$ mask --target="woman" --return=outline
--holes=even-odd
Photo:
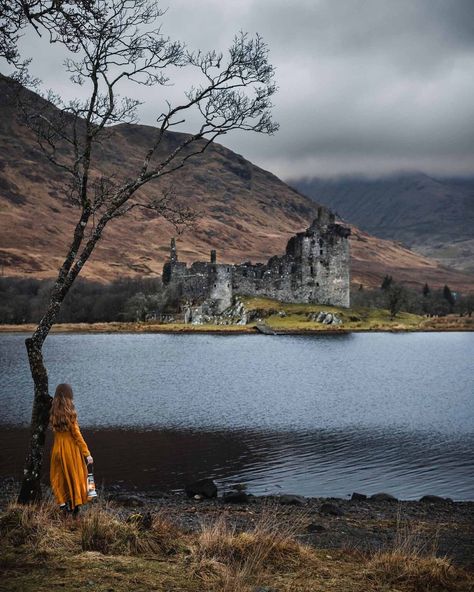
[[[72,387],[68,384],[58,384],[51,407],[50,420],[54,434],[54,441],[51,458],[50,475],[51,486],[55,497],[62,510],[77,514],[80,505],[87,503],[88,499],[87,490],[87,464],[93,464],[93,459],[80,431],[77,421],[77,415],[74,405]]]

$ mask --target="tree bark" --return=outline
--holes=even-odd
[[[48,387],[48,374],[43,362],[42,347],[42,342],[38,343],[32,337],[25,340],[32,378],[34,382],[34,398],[30,434],[30,442],[24,469],[23,480],[17,502],[24,504],[40,501],[42,497],[41,484],[41,478],[44,448],[46,433],[49,422],[49,413],[52,399],[49,394]]]

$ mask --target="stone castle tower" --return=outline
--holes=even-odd
[[[288,242],[284,255],[271,257],[266,264],[260,263],[225,264],[217,263],[216,250],[211,251],[210,262],[195,262],[188,268],[186,264],[178,261],[175,239],[171,241],[170,256],[163,269],[163,280],[165,284],[174,283],[180,291],[183,299],[196,304],[206,301],[214,313],[220,313],[231,305],[234,295],[263,296],[287,302],[300,303],[317,303],[345,307],[350,306],[350,266],[349,241],[350,229],[336,223],[334,215],[326,208],[320,207],[316,218],[308,229],[293,236]]]

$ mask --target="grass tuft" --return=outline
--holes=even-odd
[[[172,553],[175,547],[178,533],[176,528],[160,514],[150,515],[148,520],[141,514],[134,515],[126,521],[119,519],[108,506],[95,506],[86,513],[79,523],[81,538],[81,546],[84,551],[97,551],[104,554],[127,555],[138,555]]]
[[[437,544],[436,538],[428,540],[417,527],[402,522],[399,514],[396,535],[390,548],[375,553],[367,562],[367,578],[378,585],[382,585],[408,592],[448,592],[458,590],[460,581],[464,579],[462,572],[454,567],[448,558],[436,556]]]
[[[14,547],[22,546],[40,551],[50,552],[59,551],[96,551],[103,554],[124,555],[168,554],[174,552],[178,539],[178,532],[175,526],[168,521],[160,514],[146,516],[136,515],[133,520],[125,521],[106,503],[97,503],[83,512],[77,519],[64,515],[51,501],[33,505],[25,505],[11,504],[0,518],[0,536],[4,542]]]
[[[274,513],[269,510],[261,516],[252,530],[238,533],[228,522],[225,516],[221,516],[212,522],[202,524],[193,552],[194,556],[194,573],[209,586],[213,582],[222,592],[244,592],[265,581],[270,570],[275,571],[293,569],[303,565],[310,571],[315,559],[314,553],[294,539],[300,523],[291,525],[277,520]]]
[[[447,558],[428,556],[424,557],[414,554],[409,555],[405,553],[394,551],[378,553],[370,560],[367,566],[369,579],[383,585],[389,586],[394,589],[417,592],[446,592],[458,590],[459,575]]]
[[[63,517],[57,507],[49,502],[44,502],[34,505],[20,505],[12,502],[0,519],[0,537],[14,547],[23,546],[40,551],[73,550],[75,546],[74,534],[65,526]]]

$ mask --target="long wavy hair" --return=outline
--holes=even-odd
[[[69,430],[71,426],[77,419],[77,415],[73,401],[73,394],[72,387],[68,384],[59,384],[56,389],[54,397],[52,402],[50,414],[50,422],[54,431],[59,432],[64,432]]]

